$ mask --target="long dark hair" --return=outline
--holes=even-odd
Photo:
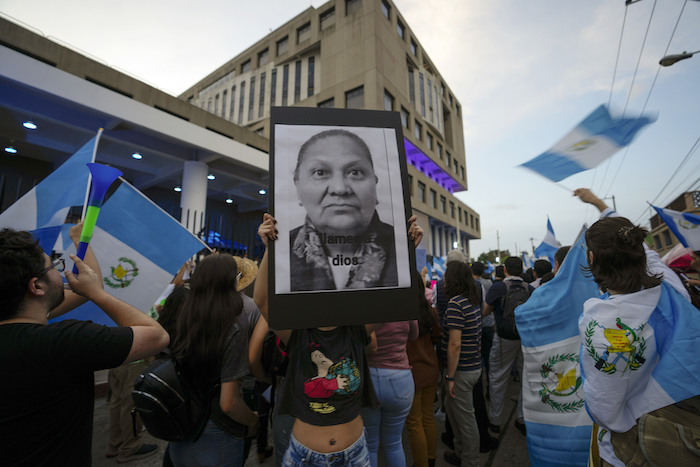
[[[189,293],[188,287],[182,286],[176,286],[171,293],[166,299],[159,312],[158,321],[161,326],[166,330],[171,337],[176,334],[177,324],[177,319]]]
[[[444,284],[447,293],[450,298],[459,295],[463,295],[469,299],[471,304],[478,307],[481,303],[479,292],[476,286],[471,270],[467,264],[462,262],[451,262],[448,267],[445,273]]]
[[[649,288],[659,285],[661,281],[661,277],[657,275],[650,275],[647,270],[646,255],[643,244],[648,232],[644,229],[631,223],[628,219],[621,217],[607,217],[598,221],[589,228],[585,235],[588,250],[593,253],[593,259],[589,259],[589,267],[583,269],[592,274],[596,283],[604,290],[611,290],[621,293],[633,293],[645,288]]]
[[[190,283],[190,291],[177,318],[175,334],[171,348],[173,352],[180,360],[186,372],[196,383],[206,385],[217,379],[220,373],[227,338],[237,316],[242,312],[243,300],[237,289],[237,279],[238,269],[234,258],[228,254],[216,254],[208,256],[200,262],[192,276]]]

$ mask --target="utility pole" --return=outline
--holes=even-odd
[[[499,232],[497,229],[497,263],[500,263],[500,241]]]
[[[533,239],[532,237],[528,239],[531,241],[532,253],[532,254],[534,258],[535,252],[534,241],[534,237]]]
[[[612,199],[613,204],[613,208],[616,212],[617,211],[615,199],[615,197],[614,195],[610,195],[612,196],[607,198],[601,198],[604,200]]]

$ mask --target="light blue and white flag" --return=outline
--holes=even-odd
[[[615,465],[615,456],[610,443],[610,431],[624,433],[634,426],[641,415],[700,394],[700,360],[697,356],[697,340],[700,335],[700,312],[665,281],[659,286],[633,293],[589,299],[585,304],[579,327],[582,342],[580,355],[587,409],[591,416],[601,427],[598,435],[601,457]]]
[[[86,164],[94,161],[95,153],[100,134],[98,133],[59,167],[13,204],[0,214],[0,228],[11,228],[17,230],[36,231],[36,237],[45,251],[50,255],[51,249],[59,234],[62,226],[71,207],[76,206],[82,206],[85,202],[86,193],[90,174]]]
[[[581,271],[581,266],[587,266],[585,240],[583,228],[554,278],[536,289],[528,300],[515,311],[516,324],[520,335],[524,359],[522,385],[523,414],[526,423],[528,451],[531,466],[587,466],[592,422],[584,407],[584,398],[579,360],[580,341],[577,322],[583,310],[583,303],[590,298],[599,296],[598,285]]]
[[[96,256],[101,270],[105,291],[146,313],[185,262],[200,250],[207,248],[206,244],[187,230],[182,225],[135,188],[122,179],[122,183],[102,207],[90,245]],[[112,321],[93,304],[89,303],[57,319],[88,319],[101,324],[113,325]],[[71,244],[64,256],[74,253],[75,247]],[[72,268],[72,261],[68,260],[65,268]]]
[[[556,238],[549,218],[547,218],[547,231],[543,240],[535,250],[534,253],[536,259],[545,258],[549,260],[550,264],[554,265],[554,256],[560,245]]]
[[[622,148],[630,144],[638,132],[646,125],[655,121],[656,116],[644,116],[637,118],[613,118],[605,105],[601,105],[589,115],[576,127],[547,151],[520,165],[553,181],[558,182],[572,175],[595,167]]]
[[[489,261],[487,261],[487,266],[486,264],[485,272],[489,274],[493,273],[495,269],[494,265]]]
[[[533,268],[534,266],[534,260],[529,256],[527,252],[522,252],[523,269],[526,270],[529,268]]]
[[[442,280],[444,275],[445,270],[446,258],[434,256],[433,259],[433,263],[432,272],[434,280]]]
[[[668,226],[684,247],[689,248],[695,251],[700,250],[700,216],[690,213],[676,211],[657,207],[652,205],[662,219]]]

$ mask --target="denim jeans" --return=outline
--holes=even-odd
[[[372,467],[378,467],[378,450],[380,443],[384,454],[385,465],[393,467],[405,467],[406,463],[402,440],[402,433],[405,421],[413,403],[414,389],[414,384],[411,370],[377,368],[369,367],[375,391],[381,407],[374,409],[362,409],[362,416],[367,432],[367,441]]]
[[[296,440],[293,434],[290,437],[289,447],[285,453],[282,463],[283,467],[307,466],[330,467],[339,467],[343,466],[356,467],[369,467],[370,463],[365,434],[364,432],[356,442],[344,450],[331,453],[322,453],[314,451],[306,447]]]
[[[237,439],[220,429],[213,421],[209,420],[201,436],[197,441],[171,442],[169,446],[169,451],[173,464],[177,467],[188,467],[192,466],[205,467],[211,466],[238,467],[243,466],[245,459],[243,458],[244,444],[244,439]]]

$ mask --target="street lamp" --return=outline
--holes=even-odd
[[[674,54],[665,56],[658,62],[662,66],[670,66],[677,62],[691,57],[695,54],[700,52],[700,50],[693,52],[689,53],[684,51],[683,53],[679,54]]]

